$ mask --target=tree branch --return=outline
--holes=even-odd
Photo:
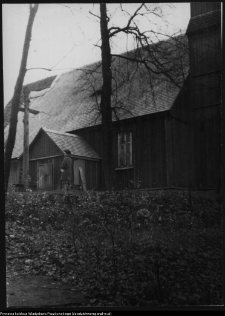
[[[52,69],[44,68],[40,67],[42,68],[32,68],[26,69],[26,71],[33,70],[42,69],[40,70],[52,71]]]
[[[52,66],[51,70],[52,69],[57,65],[67,56],[68,56],[69,53],[73,50],[76,45],[74,43],[74,45],[69,52],[60,59],[59,62],[58,62],[53,66]]]
[[[100,18],[100,17],[94,14],[90,11],[89,12],[90,14],[98,18],[99,20]]]
[[[134,17],[137,16],[138,13],[144,5],[144,3],[142,3],[137,9],[134,13],[130,18],[127,24],[124,28],[114,27],[112,27],[108,29],[109,35],[109,37],[113,37],[116,34],[120,32],[123,32],[129,29],[130,27],[130,25]],[[112,30],[116,30],[114,32],[110,33]]]
[[[144,64],[145,65],[147,69],[151,70],[154,74],[159,74],[163,73],[161,71],[159,72],[155,71],[152,69],[147,65],[147,61],[146,60],[142,60],[134,58],[123,56],[124,55],[111,54],[111,56],[117,57],[132,61],[138,63]],[[149,61],[148,61],[148,62],[152,63]]]

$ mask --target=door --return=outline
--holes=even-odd
[[[79,160],[74,160],[74,185],[82,185],[81,177],[80,176],[79,167],[83,168],[82,169],[83,175],[85,180],[86,176],[85,178],[85,162],[84,160],[78,159]]]
[[[53,186],[53,164],[51,163],[46,163],[42,164],[39,164],[38,167],[38,187],[39,189],[48,190],[52,190]]]

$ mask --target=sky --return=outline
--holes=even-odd
[[[34,21],[27,65],[27,69],[32,68],[43,68],[52,69],[52,71],[47,71],[42,69],[28,70],[25,76],[24,84],[36,81],[51,76],[59,74],[84,65],[92,63],[101,59],[101,49],[97,46],[101,45],[100,36],[99,13],[99,4],[70,4],[63,3],[61,4],[40,4]],[[19,72],[25,35],[29,14],[29,4],[2,4],[2,23],[3,45],[3,74],[4,96],[4,108],[13,96],[14,89]],[[185,32],[190,18],[190,3],[165,3],[160,4],[164,18],[156,18],[156,14],[149,14],[149,18],[140,17],[138,21],[141,30],[153,30],[171,35],[179,31]],[[140,3],[130,3],[122,4],[122,10],[118,3],[116,4],[107,4],[107,8],[110,19],[109,26],[125,26],[128,19],[127,12],[131,14],[140,6]],[[129,37],[121,35],[114,38],[111,43],[111,51],[117,54],[135,48],[133,40]],[[164,38],[159,36],[158,39],[153,39],[153,41]]]

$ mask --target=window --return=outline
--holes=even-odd
[[[124,131],[126,132],[122,132],[118,133],[118,168],[122,168],[131,167],[132,165],[132,132],[130,131]]]

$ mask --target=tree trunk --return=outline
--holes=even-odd
[[[100,25],[102,44],[101,48],[102,52],[102,70],[103,80],[102,93],[100,107],[102,118],[102,130],[103,152],[103,166],[105,185],[105,190],[111,190],[113,187],[114,181],[114,174],[113,169],[114,165],[113,160],[113,144],[112,121],[111,98],[112,71],[111,73],[111,56],[109,39],[108,22],[107,20],[106,5],[105,3],[100,3],[100,11],[101,21]]]
[[[25,109],[24,116],[24,137],[23,156],[23,179],[24,189],[25,191],[28,189],[28,185],[29,167],[29,102],[30,104],[29,95],[29,90],[26,86],[24,89],[24,105]]]
[[[5,192],[8,188],[8,183],[10,171],[11,158],[15,142],[17,126],[17,119],[23,83],[26,72],[26,68],[29,49],[33,24],[38,8],[39,4],[34,4],[33,7],[30,3],[30,13],[27,26],[24,43],[21,63],[19,73],[15,87],[11,105],[11,111],[8,136],[5,149]]]

